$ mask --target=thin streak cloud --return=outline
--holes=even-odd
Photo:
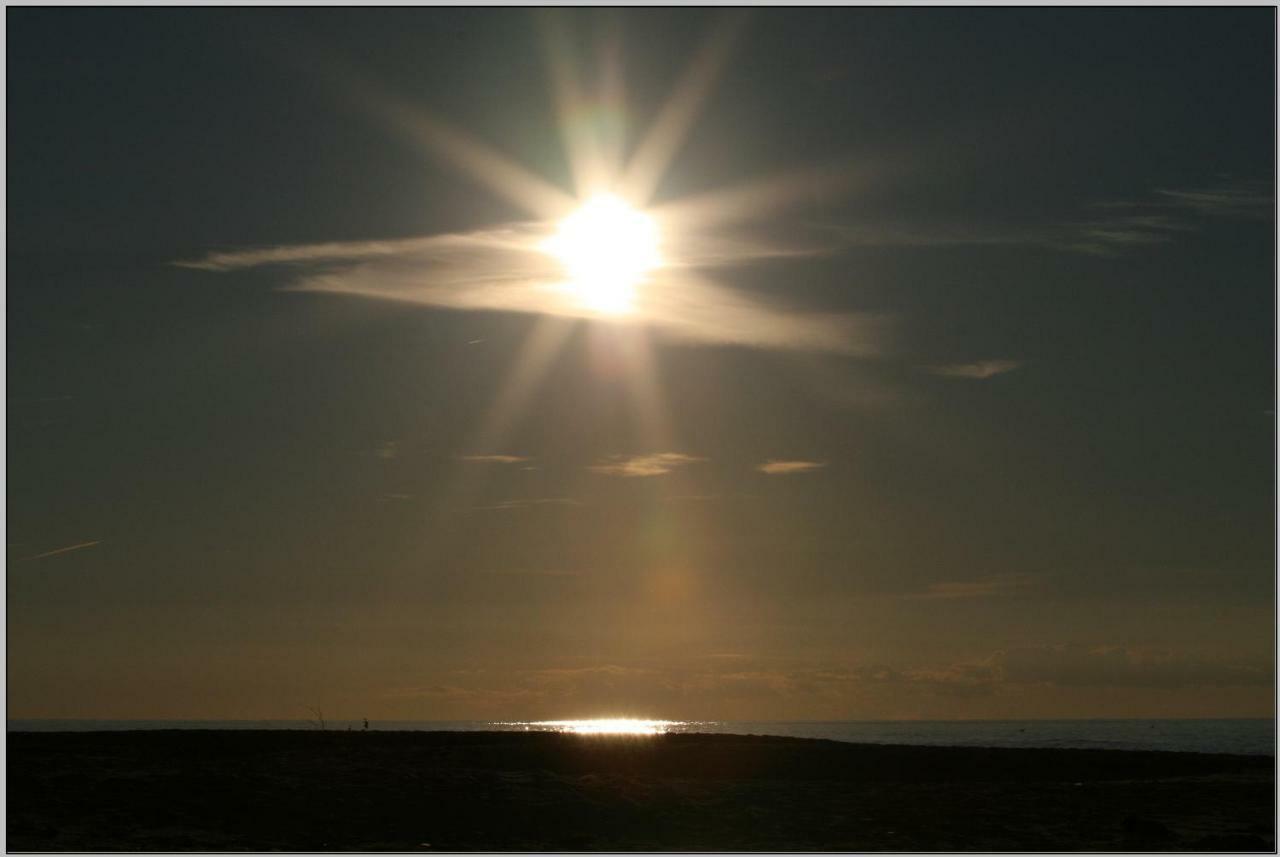
[[[644,455],[630,456],[612,456],[588,469],[600,475],[626,477],[647,477],[667,474],[678,468],[707,460],[702,458],[679,453],[668,452]]]
[[[1257,218],[1270,216],[1275,205],[1270,183],[1256,180],[1237,180],[1208,187],[1175,189],[1163,189],[1156,191],[1169,206],[1192,210],[1199,214],[1216,217]]]
[[[827,462],[800,460],[779,460],[771,459],[755,467],[756,470],[767,475],[788,475],[815,471],[827,467]]]
[[[939,376],[975,380],[984,380],[1013,371],[1021,367],[1022,363],[1016,360],[1002,359],[996,359],[969,363],[940,365],[927,367],[927,371]]]
[[[349,262],[358,260],[421,254],[430,255],[455,253],[468,251],[514,249],[523,247],[519,233],[514,228],[510,230],[483,230],[465,234],[447,234],[400,240],[378,240],[277,246],[210,253],[198,259],[174,261],[173,266],[190,269],[223,272],[269,265],[302,265],[329,262]]]
[[[491,454],[489,455],[464,455],[457,457],[462,461],[478,463],[515,464],[529,461],[529,457],[503,454]]]
[[[32,561],[85,549],[101,544],[101,540],[92,540],[59,548],[24,558],[24,561]]]
[[[520,500],[507,500],[493,505],[476,507],[479,511],[504,511],[543,506],[582,506],[581,502],[571,498],[561,498],[551,497]]]

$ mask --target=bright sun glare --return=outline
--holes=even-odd
[[[546,730],[583,735],[657,735],[666,733],[672,727],[681,724],[677,721],[655,720],[628,718],[602,718],[597,719],[563,720],[519,722],[504,724],[522,726],[527,730]]]
[[[590,199],[561,222],[557,233],[543,243],[543,249],[559,260],[568,274],[568,285],[585,305],[598,312],[611,315],[624,314],[632,308],[637,288],[644,280],[646,274],[660,263],[658,228],[653,219],[612,194],[601,194]]]

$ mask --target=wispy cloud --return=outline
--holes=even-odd
[[[1154,190],[1144,196],[1121,200],[1104,200],[1089,205],[1083,216],[1035,225],[996,223],[982,225],[943,223],[849,223],[826,227],[830,240],[841,246],[876,247],[916,247],[1021,246],[1098,256],[1113,256],[1131,250],[1165,244],[1203,229],[1208,218],[1247,220],[1266,219],[1275,208],[1270,183],[1256,180],[1234,180],[1208,186]]]
[[[679,453],[667,452],[632,456],[618,455],[609,457],[597,464],[590,467],[592,471],[602,475],[628,477],[646,477],[667,474],[680,467],[707,460],[702,458]]]
[[[896,226],[881,223],[866,225],[850,224],[832,227],[838,241],[846,246],[861,247],[947,248],[952,247],[1037,247],[1049,250],[1098,255],[1113,255],[1120,250],[1136,246],[1166,243],[1177,233],[1193,231],[1194,227],[1168,215],[1141,215],[1104,213],[1087,219],[1033,226],[993,224],[983,226],[940,224],[903,225]],[[1106,210],[1113,206],[1095,206]]]
[[[861,355],[881,353],[888,330],[888,319],[869,314],[818,312],[764,302],[711,281],[707,273],[764,260],[830,255],[855,247],[1033,246],[1057,251],[1103,256],[1164,244],[1202,228],[1208,218],[1265,218],[1273,208],[1269,183],[1237,180],[1210,187],[1161,188],[1138,200],[1104,201],[1091,206],[1081,218],[1028,226],[1016,223],[991,225],[850,223],[789,229],[789,234],[749,234],[740,226],[682,230],[664,237],[665,264],[652,272],[631,314],[613,321],[646,325],[665,336],[690,342]],[[586,319],[597,315],[565,281],[558,263],[540,248],[555,226],[549,222],[522,222],[464,233],[451,233],[396,240],[347,241],[218,251],[172,264],[190,269],[221,273],[275,265],[293,270],[284,288],[407,302],[454,310],[520,312]]]
[[[779,460],[771,459],[755,467],[758,471],[768,475],[785,475],[809,472],[827,467],[827,462],[820,462],[804,460]]]
[[[388,440],[379,445],[372,453],[376,457],[385,460],[392,460],[398,457],[400,452],[400,446],[398,442],[393,440]]]
[[[1169,243],[1179,234],[1192,233],[1203,228],[1205,218],[1258,219],[1268,217],[1274,207],[1270,183],[1254,180],[1225,180],[1215,185],[1177,189],[1158,189],[1144,198],[1106,201],[1093,205],[1094,209],[1109,212],[1106,216],[1068,225],[1054,243],[1064,249],[1096,255],[1113,255],[1131,247]]]
[[[927,371],[940,376],[978,380],[983,380],[1018,369],[1022,365],[1021,361],[1005,359],[996,359],[967,363],[938,365],[927,367]]]
[[[101,540],[92,540],[55,549],[24,558],[23,561],[32,561],[81,550],[86,549],[101,544]]]
[[[337,242],[301,245],[287,245],[212,252],[198,259],[172,262],[175,267],[222,272],[271,265],[305,265],[328,262],[343,262],[412,255],[444,255],[473,251],[493,251],[522,246],[517,230],[501,229],[393,240],[380,240]]]
[[[1271,183],[1257,180],[1223,181],[1214,186],[1182,189],[1162,189],[1156,192],[1172,207],[1188,209],[1202,215],[1217,217],[1248,218],[1268,217],[1274,209],[1274,201]]]
[[[529,457],[501,454],[491,454],[489,455],[466,455],[458,456],[459,460],[476,463],[514,464],[529,461]]]
[[[476,507],[479,510],[499,511],[520,509],[541,506],[582,506],[581,502],[571,498],[540,498],[516,500],[507,500],[493,505]]]
[[[1137,246],[1169,243],[1176,234],[1194,231],[1194,227],[1167,215],[1155,214],[1134,215],[1118,215],[1093,219],[1067,225],[1060,234],[1047,239],[1045,243],[1050,247],[1093,255],[1113,255],[1125,249]]]

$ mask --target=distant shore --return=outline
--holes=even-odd
[[[1274,761],[1271,757],[1094,750],[1002,749],[869,745],[778,737],[687,734],[633,737],[506,732],[171,731],[8,733],[8,850],[13,851],[269,851],[564,851],[568,850],[713,851],[1071,851],[1274,850]]]

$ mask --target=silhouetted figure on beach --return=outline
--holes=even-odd
[[[369,722],[367,718],[363,719],[363,730],[361,731],[367,731],[369,727]]]

